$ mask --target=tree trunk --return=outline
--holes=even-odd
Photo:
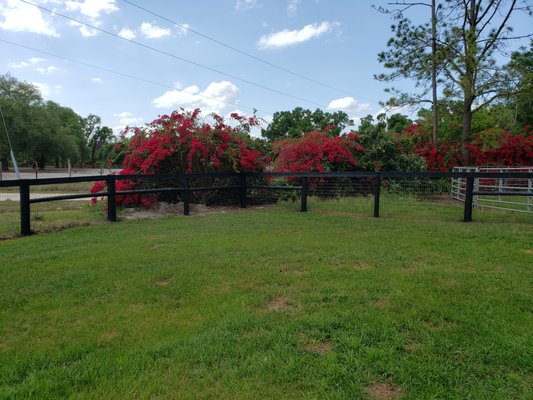
[[[7,172],[9,171],[9,167],[7,158],[4,158],[0,160],[1,162],[1,169],[3,172]]]
[[[472,99],[465,99],[463,106],[463,121],[461,141],[461,153],[463,161],[463,165],[470,165],[470,157],[469,152],[467,146],[470,142],[471,137],[472,133],[472,118],[473,114],[472,109]]]
[[[437,88],[437,71],[436,38],[436,26],[437,22],[436,15],[436,0],[432,0],[431,6],[432,18],[432,64],[431,68],[432,90],[432,141],[435,146],[437,143],[438,117]]]
[[[92,168],[95,168],[96,162],[96,147],[93,143],[91,154],[91,160]]]

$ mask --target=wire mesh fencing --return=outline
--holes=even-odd
[[[92,176],[88,177],[45,179],[41,180],[29,179],[8,183],[0,182],[0,213],[0,235],[8,236],[17,231],[24,235],[75,226],[86,225],[108,220],[113,221],[128,214],[136,207],[143,206],[152,209],[166,209],[164,215],[188,215],[203,207],[246,207],[278,204],[296,211],[313,211],[345,215],[349,213],[363,217],[386,217],[420,219],[444,218],[452,220],[472,221],[473,196],[481,193],[478,186],[474,191],[474,181],[487,182],[491,179],[506,178],[508,183],[520,178],[533,179],[532,172],[504,174],[385,172],[345,172],[341,173],[230,173]],[[464,203],[451,198],[449,193],[453,186],[449,179],[453,177],[466,178]],[[99,193],[88,193],[97,187]],[[101,199],[93,205],[93,199]]]

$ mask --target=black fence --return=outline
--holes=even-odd
[[[308,173],[235,173],[120,175],[90,176],[67,178],[26,179],[6,181],[0,181],[0,188],[13,187],[18,188],[20,203],[20,235],[31,235],[31,204],[56,201],[99,197],[107,198],[107,221],[117,221],[117,196],[142,195],[157,194],[169,199],[178,199],[183,202],[183,215],[190,215],[191,196],[202,193],[226,193],[221,196],[245,209],[258,193],[285,191],[298,192],[300,199],[300,211],[304,212],[308,209],[307,200],[310,193],[319,193],[328,179],[334,178],[343,183],[327,193],[343,195],[354,192],[354,181],[360,182],[355,192],[366,195],[373,195],[373,216],[377,218],[380,214],[380,196],[384,185],[407,179],[429,180],[461,178],[466,180],[463,220],[467,222],[472,221],[473,195],[527,196],[531,193],[514,191],[510,193],[474,191],[475,179],[503,178],[512,179],[533,179],[533,173],[529,172],[373,172],[356,171],[352,172]],[[30,196],[32,187],[43,185],[57,185],[98,181],[105,182],[106,192],[67,194],[34,198]],[[117,181],[129,181],[143,187],[130,190],[117,190]],[[280,178],[285,178],[285,184],[281,185],[275,181]]]

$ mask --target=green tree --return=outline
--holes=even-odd
[[[411,125],[413,121],[403,114],[396,113],[387,118],[387,130],[392,133],[403,133]]]
[[[360,143],[364,150],[359,161],[358,167],[364,170],[420,171],[425,169],[425,165],[423,159],[414,152],[411,144],[403,138],[395,138],[392,131],[387,131],[387,120],[385,114],[379,114],[374,122],[374,118],[370,114],[363,118],[357,131],[360,138]],[[402,139],[404,147],[410,147],[409,151],[399,151],[398,141]],[[403,120],[403,118],[394,117],[392,121],[399,120]]]
[[[513,81],[517,83],[514,94],[511,94],[509,101],[509,107],[513,113],[518,128],[528,125],[533,126],[533,40],[531,40],[528,48],[523,47],[518,51],[513,52],[511,56],[511,60],[507,66],[508,73],[514,78]]]
[[[511,76],[504,67],[496,62],[496,56],[502,54],[506,44],[521,37],[513,35],[510,24],[511,16],[521,10],[531,11],[526,1],[514,0],[446,0],[439,11],[441,16],[437,21],[438,34],[437,51],[438,68],[443,77],[443,92],[448,99],[461,100],[461,141],[463,158],[468,159],[467,145],[472,137],[472,127],[473,115],[496,100],[510,95],[512,91]],[[401,35],[397,34],[389,43],[390,49],[381,60],[387,68],[393,68],[399,76],[413,76],[418,86],[427,86],[429,75],[418,63],[427,63],[427,55],[420,45],[428,36],[428,25],[413,26],[408,20],[402,19]],[[411,41],[405,41],[410,35],[414,36]]]
[[[78,160],[85,146],[82,118],[71,109],[60,105],[52,101],[44,102],[38,89],[29,83],[19,81],[10,74],[0,76],[0,101],[14,151],[19,161],[24,162],[36,161],[41,169],[49,162],[55,162],[56,166],[64,165],[68,159],[74,161]],[[0,137],[0,157],[3,169],[6,169],[9,150],[7,143],[7,137],[3,131]]]
[[[402,78],[413,79],[418,87],[423,89],[421,93],[414,94],[402,92],[394,88],[387,88],[386,92],[393,92],[396,96],[388,100],[388,104],[394,106],[412,105],[427,102],[432,103],[432,143],[437,144],[438,106],[437,89],[439,69],[439,63],[437,51],[437,42],[438,38],[437,23],[442,6],[433,0],[427,2],[419,1],[408,2],[404,0],[388,4],[394,7],[392,10],[381,7],[376,8],[381,12],[393,15],[397,23],[391,26],[394,36],[388,43],[389,50],[378,53],[378,60],[384,64],[386,68],[395,70],[391,73],[374,75],[377,80],[389,82]],[[417,26],[412,24],[404,15],[407,10],[417,6],[424,6],[429,8],[431,15],[431,23]],[[431,101],[427,98],[431,88]]]
[[[112,142],[114,138],[112,129],[101,125],[101,117],[94,114],[90,114],[85,118],[83,120],[83,131],[87,146],[83,161],[85,162],[88,157],[93,168],[95,168],[97,161],[105,160],[106,154],[102,151],[108,147],[106,145]]]
[[[42,98],[38,89],[34,86],[26,82],[21,82],[8,73],[0,76],[0,104],[8,131],[9,132],[5,132],[4,123],[0,124],[0,155],[1,167],[4,172],[8,170],[9,149],[7,135],[8,133],[11,138],[11,143],[17,156],[22,153],[30,142],[29,137],[29,133],[27,127],[32,115],[32,110],[37,106],[42,104]]]
[[[291,137],[300,137],[304,134],[313,131],[318,131],[323,132],[329,125],[329,135],[338,136],[345,128],[353,125],[353,122],[344,111],[337,111],[333,113],[325,112],[317,108],[314,112],[298,107],[291,111],[283,111],[274,113],[272,122],[268,125],[266,129],[262,129],[262,136],[267,139],[273,141]]]
[[[104,126],[100,126],[95,129],[94,133],[91,137],[89,142],[91,150],[91,164],[94,169],[98,160],[104,160],[106,155],[102,150],[106,149],[106,144],[110,143],[114,137],[112,129],[108,127]]]

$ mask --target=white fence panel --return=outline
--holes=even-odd
[[[533,213],[533,179],[499,178],[487,178],[489,179],[476,178],[474,182],[474,192],[489,192],[493,195],[473,195],[473,206],[479,208],[487,208],[507,210],[518,212]],[[503,168],[497,167],[454,167],[453,172],[533,172],[533,166],[525,167]],[[451,187],[451,198],[464,202],[466,189],[466,178],[452,178]],[[525,195],[509,195],[509,193],[528,193]]]

